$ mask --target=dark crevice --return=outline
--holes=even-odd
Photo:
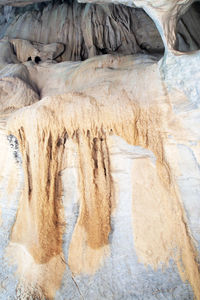
[[[38,56],[36,56],[34,60],[36,64],[37,63],[38,64],[41,60],[42,59]]]
[[[188,9],[185,13],[185,14],[180,17],[177,23],[176,32],[176,40],[174,48],[179,51],[183,52],[187,52],[199,50],[200,48],[200,2],[198,1],[199,2],[194,2]]]

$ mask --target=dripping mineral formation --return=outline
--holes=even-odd
[[[102,0],[97,3],[80,3],[73,1],[35,1],[1,0],[0,13],[0,204],[0,299],[66,299],[109,300],[200,299],[200,113],[200,37],[199,33],[200,13],[200,2],[185,0],[144,0],[116,1]]]

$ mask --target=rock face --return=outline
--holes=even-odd
[[[1,6],[10,6],[23,7],[33,3],[40,3],[44,1],[40,0],[23,0],[25,1],[21,0],[1,0],[0,3]],[[49,1],[51,0],[47,0],[45,1]]]
[[[152,20],[147,16],[143,10],[131,8],[121,5],[101,5],[80,4],[75,1],[66,1],[68,2],[51,4],[47,3],[36,6],[32,5],[27,8],[12,8],[8,11],[3,11],[2,16],[1,34],[10,38],[17,38],[48,44],[58,42],[65,45],[65,50],[62,54],[61,60],[64,61],[84,60],[95,55],[120,53],[123,54],[148,53],[162,54],[164,49],[162,41],[158,32]]]
[[[200,299],[200,273],[199,264],[200,242],[200,150],[199,109],[200,97],[199,78],[200,52],[184,53],[174,50],[177,18],[190,6],[188,1],[134,1],[134,5],[140,5],[154,18],[164,42],[165,54],[160,58],[162,44],[158,47],[158,32],[153,29],[153,35],[145,36],[150,19],[140,10],[119,5],[61,4],[39,4],[37,14],[28,7],[18,9],[20,13],[16,19],[16,8],[10,8],[11,22],[7,19],[1,30],[4,37],[0,43],[0,214],[0,299],[121,299]],[[50,35],[53,20],[62,24],[55,28],[66,37],[72,32],[72,42],[77,33],[81,31],[80,39],[84,38],[85,56],[81,57],[82,46],[76,51],[68,48],[64,37],[55,39],[55,31]],[[37,16],[37,21],[54,12],[48,28],[41,26],[32,38],[33,27],[28,28],[27,14]],[[138,12],[140,22],[144,20],[141,37],[151,48],[142,48],[138,38],[139,34],[135,27],[131,25]],[[122,28],[126,19],[128,36],[119,51],[112,47],[118,39],[123,40]],[[17,36],[17,21],[21,25],[24,17],[24,31],[28,36]],[[75,27],[88,17],[87,27]],[[91,43],[86,44],[85,33],[94,38]],[[70,11],[63,20],[60,13],[66,10]],[[168,17],[174,11],[172,23]],[[113,35],[105,35],[112,29]],[[172,27],[172,37],[168,32]],[[68,18],[72,11],[74,15]]]
[[[150,17],[145,13],[143,9],[129,7],[122,5],[104,4],[100,5],[90,4],[81,4],[71,0],[63,3],[58,1],[56,3],[44,2],[35,4],[31,4],[24,7],[0,6],[0,38],[7,36],[10,38],[24,39],[30,42],[45,44],[60,43],[66,47],[58,61],[73,60],[83,60],[96,55],[120,53],[124,55],[127,54],[144,53],[162,55],[164,50],[162,39]],[[198,32],[199,24],[199,2],[195,2],[184,15],[185,7],[179,11],[179,6],[182,7],[179,2],[178,8],[171,7],[169,12],[166,6],[166,16],[162,19],[166,22],[164,26],[166,34],[169,32],[170,48],[185,52],[199,49],[200,39]],[[147,8],[139,1],[140,7]],[[152,9],[150,15],[154,20],[154,15],[151,15]],[[128,4],[133,6],[133,3]]]
[[[199,29],[200,15],[200,3],[195,1],[180,19],[177,24],[176,30],[177,32],[177,38],[175,46],[176,49],[181,51],[186,52],[192,51],[200,49],[200,37],[198,27]]]

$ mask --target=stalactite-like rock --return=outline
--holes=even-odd
[[[116,239],[114,232],[118,222],[115,216],[120,206],[117,193],[120,178],[116,179],[115,170],[116,166],[112,156],[113,135],[119,136],[131,145],[148,149],[150,154],[138,154],[137,159],[132,166],[132,212],[129,217],[133,220],[133,228],[129,238],[134,240],[135,250],[141,262],[157,269],[160,264],[168,265],[171,258],[176,262],[181,278],[189,281],[196,296],[199,297],[199,275],[195,245],[190,235],[176,180],[176,171],[171,163],[172,158],[165,150],[169,142],[166,134],[173,134],[173,127],[179,128],[177,139],[187,132],[180,124],[181,117],[173,113],[166,90],[163,85],[159,65],[153,60],[143,57],[118,57],[104,56],[74,65],[67,63],[72,72],[66,83],[69,92],[61,96],[48,97],[12,115],[8,123],[8,131],[17,137],[22,155],[24,175],[24,184],[16,221],[12,231],[11,243],[8,249],[9,257],[14,257],[12,253],[17,253],[18,275],[20,279],[20,286],[24,286],[25,290],[33,295],[37,291],[48,298],[55,297],[60,284],[58,280],[54,283],[50,277],[47,285],[37,281],[42,279],[36,266],[42,265],[53,274],[54,262],[58,266],[56,276],[61,279],[65,268],[70,268],[74,277],[85,273],[94,276],[97,271],[99,281],[107,261],[115,259],[112,241]],[[64,175],[66,169],[70,172],[71,164],[68,158],[71,141],[76,154],[76,165],[74,169],[77,180],[77,199],[78,215],[73,226],[71,237],[68,228],[71,217],[67,208],[74,197],[67,198],[69,187]],[[16,245],[22,245],[33,259],[34,279],[29,270],[19,257],[25,252]],[[92,83],[84,84],[86,79],[83,75],[88,68],[94,74]],[[181,286],[178,277],[173,284]],[[67,297],[68,293],[63,287],[62,294]],[[62,239],[70,246],[63,246]],[[155,157],[156,164],[152,161],[150,157]],[[149,76],[153,84],[148,85]],[[96,88],[101,84],[101,92]],[[146,87],[141,94],[142,85]],[[144,165],[145,172],[140,173]],[[171,272],[170,267],[165,276]],[[148,237],[144,234],[148,229]],[[22,275],[22,267],[26,280]],[[42,277],[47,277],[42,271]],[[134,263],[132,268],[137,268]],[[139,81],[142,75],[143,81]],[[128,83],[127,78],[132,79]],[[140,187],[144,184],[144,190]]]
[[[6,14],[2,12],[2,18],[5,16],[8,20],[0,26],[0,36],[12,38],[29,40],[33,42],[48,44],[55,43],[61,43],[65,45],[65,49],[60,60],[83,60],[96,55],[120,53],[123,54],[148,53],[161,55],[164,49],[162,41],[158,32],[152,20],[147,16],[143,10],[139,10],[121,5],[108,5],[104,6],[77,3],[75,0],[62,3],[58,2],[53,5],[47,3],[39,9],[33,5],[28,8],[13,8]]]

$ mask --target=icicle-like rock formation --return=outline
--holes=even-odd
[[[101,5],[81,4],[71,0],[63,3],[58,2],[54,4],[48,2],[44,4],[32,5],[27,8],[13,8],[8,12],[2,12],[2,23],[0,29],[0,35],[12,38],[23,39],[39,43],[49,44],[57,42],[65,45],[65,50],[62,51],[60,61],[71,60],[69,61],[80,60],[84,60],[95,55],[110,54],[126,54],[145,53],[162,54],[164,49],[162,40],[152,20],[140,9],[136,9],[122,5]]]

